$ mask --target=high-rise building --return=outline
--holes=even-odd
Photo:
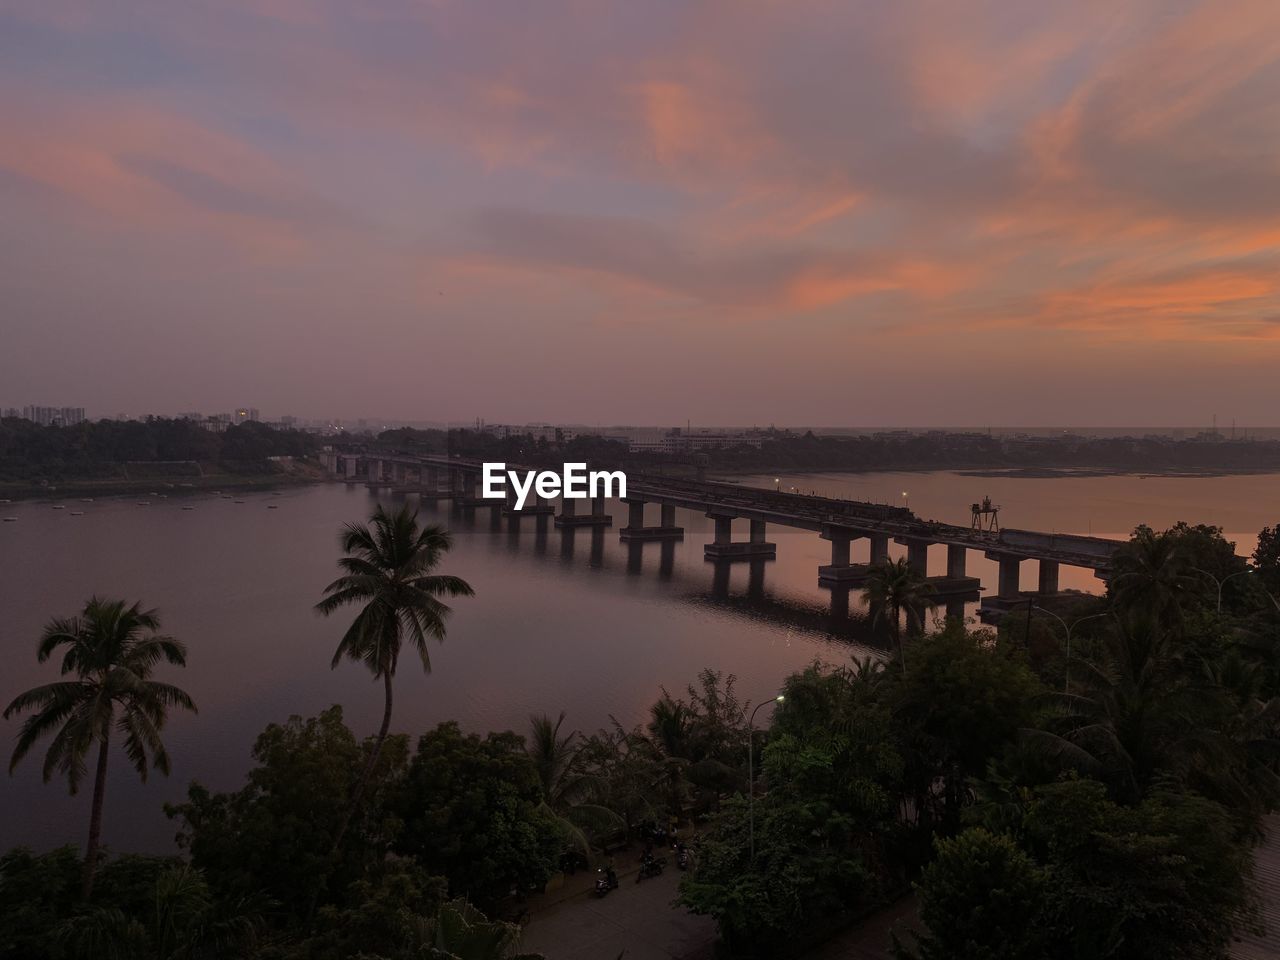
[[[85,422],[85,412],[83,407],[57,407],[34,405],[28,405],[23,408],[22,417],[43,426],[57,425],[70,426]]]

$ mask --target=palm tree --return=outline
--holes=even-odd
[[[99,852],[110,739],[113,727],[124,736],[125,751],[144,783],[152,765],[166,775],[170,772],[169,757],[160,736],[170,706],[196,711],[190,696],[178,687],[150,679],[155,666],[163,660],[175,666],[186,666],[186,647],[179,640],[156,633],[161,625],[156,611],[92,597],[78,617],[53,619],[45,628],[36,650],[39,662],[47,661],[59,647],[66,647],[60,674],[74,678],[32,688],[14,699],[4,711],[4,717],[31,710],[20,731],[10,765],[10,773],[41,737],[54,734],[43,763],[43,781],[48,782],[55,771],[67,777],[72,795],[76,793],[86,771],[86,757],[96,743],[98,750],[83,882],[83,897],[90,897]]]
[[[1188,603],[1203,594],[1205,581],[1197,577],[1178,548],[1177,541],[1167,533],[1156,533],[1149,527],[1139,526],[1130,541],[1115,553],[1113,575],[1108,586],[1112,597],[1120,611],[1145,613],[1170,626],[1181,626]]]
[[[902,616],[906,613],[908,634],[923,630],[924,613],[935,607],[933,585],[902,558],[891,560],[886,558],[871,565],[862,596],[878,621],[888,620],[900,660],[905,670],[901,625]]]
[[[598,837],[624,828],[625,822],[615,812],[593,800],[605,789],[599,778],[587,772],[578,755],[579,733],[575,731],[561,736],[560,730],[566,716],[563,710],[556,721],[544,714],[530,716],[530,736],[525,749],[532,760],[542,785],[545,811],[559,822],[567,840],[586,857],[590,856],[589,834]]]
[[[385,705],[381,726],[332,845],[336,852],[363,796],[389,730],[393,700],[393,682],[403,642],[407,637],[420,657],[425,672],[431,672],[427,637],[443,642],[446,634],[445,621],[451,610],[440,598],[474,595],[471,585],[456,576],[433,573],[452,541],[449,533],[438,525],[419,526],[416,512],[407,505],[390,514],[379,504],[368,525],[346,524],[339,540],[346,555],[338,561],[344,574],[325,588],[325,596],[315,608],[327,617],[348,604],[362,607],[339,643],[330,666],[334,668],[345,658],[364,663],[376,679],[384,681]]]

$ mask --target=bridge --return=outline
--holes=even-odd
[[[632,542],[681,540],[684,532],[676,523],[676,508],[705,513],[714,523],[714,538],[703,548],[707,560],[762,562],[776,557],[776,544],[766,539],[768,525],[812,531],[831,543],[831,561],[818,567],[818,584],[834,588],[865,583],[871,564],[888,557],[889,540],[906,547],[907,563],[930,581],[939,597],[975,595],[982,589],[978,578],[967,575],[968,552],[975,549],[998,564],[997,593],[984,599],[983,607],[996,613],[1028,598],[1019,588],[1023,562],[1038,564],[1037,596],[1058,594],[1060,566],[1084,567],[1105,581],[1110,576],[1113,556],[1123,541],[1013,529],[987,531],[920,518],[908,508],[750,487],[726,482],[630,473],[627,478],[627,524],[619,529],[620,540]],[[329,473],[343,480],[416,493],[425,499],[450,500],[461,509],[493,509],[514,520],[531,515],[542,525],[552,516],[557,527],[606,527],[613,523],[602,496],[591,500],[588,509],[578,513],[576,500],[560,498],[559,512],[531,492],[521,511],[515,508],[513,493],[507,500],[479,498],[476,491],[483,469],[483,461],[441,455],[329,449],[323,454]],[[928,549],[941,543],[947,547],[946,573],[929,576]],[[869,564],[851,563],[851,543],[863,539],[869,540]],[[734,539],[734,521],[747,521],[747,539]],[[646,507],[659,507],[658,524],[646,524]],[[530,469],[509,463],[507,469]]]

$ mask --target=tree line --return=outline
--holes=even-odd
[[[261,463],[274,456],[312,456],[319,450],[320,438],[298,430],[278,429],[254,421],[226,427],[225,431],[216,434],[190,419],[149,418],[136,421],[101,420],[68,426],[42,426],[24,419],[4,418],[0,420],[0,481],[46,481],[115,479],[123,476],[122,464],[132,463],[192,461],[226,468]]]

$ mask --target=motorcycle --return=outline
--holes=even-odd
[[[616,889],[619,884],[616,874],[612,868],[601,868],[597,870],[598,875],[595,882],[594,893],[596,897],[601,898],[607,895],[612,889]]]
[[[651,856],[647,856],[642,862],[636,881],[637,884],[647,877],[656,877],[661,875],[666,863],[666,857],[661,857],[655,858]]]
[[[689,849],[683,842],[678,841],[674,844],[676,860],[676,864],[679,870],[686,871],[692,865],[691,855]]]

